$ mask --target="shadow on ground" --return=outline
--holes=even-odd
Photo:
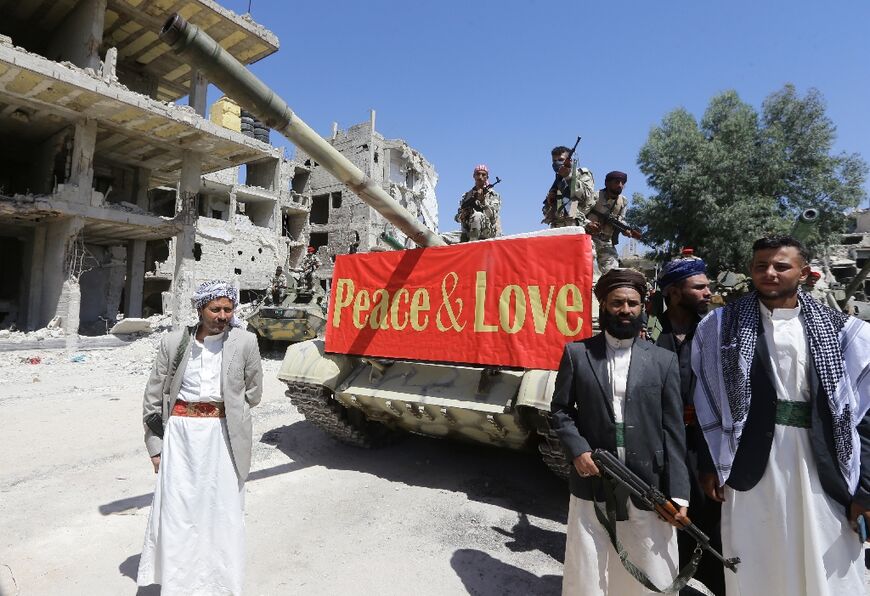
[[[119,570],[121,574],[132,579],[135,583],[137,577],[138,569],[141,554],[136,554],[129,557],[119,565]],[[160,596],[161,590],[160,586],[156,584],[137,588],[136,596]]]
[[[338,470],[352,470],[371,474],[392,481],[410,485],[465,493],[472,500],[497,505],[523,513],[564,523],[567,518],[568,492],[567,484],[552,475],[535,454],[412,435],[393,445],[375,449],[361,449],[338,443],[306,420],[265,432],[260,442],[274,445],[300,467],[317,465]]]
[[[505,543],[505,547],[514,552],[520,552],[541,551],[560,563],[564,563],[566,534],[562,532],[549,530],[537,527],[531,524],[526,513],[519,513],[519,518],[517,522],[509,531],[492,525],[494,531],[513,540]]]
[[[528,515],[565,524],[567,517],[568,493],[567,484],[552,475],[535,454],[501,449],[411,435],[394,445],[376,449],[361,449],[340,444],[307,421],[301,421],[265,432],[260,440],[263,444],[273,445],[290,460],[268,468],[253,470],[247,482],[255,482],[281,474],[290,473],[312,466],[322,466],[329,469],[358,471],[408,485],[464,493],[470,500],[493,505],[518,512],[518,521],[510,528],[493,527],[494,532],[506,537],[505,547],[515,552],[539,550],[559,562],[563,562],[565,533],[536,527],[529,519]],[[100,514],[109,515],[151,506],[152,492],[110,502],[99,506]],[[121,573],[135,579],[138,560],[138,554],[120,565]],[[505,565],[492,558],[493,564]]]
[[[520,568],[503,562],[482,551],[471,549],[461,549],[454,552],[451,558],[451,566],[459,577],[468,593],[474,596],[509,596],[513,595],[532,596],[552,596],[560,594],[562,577],[555,575],[548,575],[540,577]]]

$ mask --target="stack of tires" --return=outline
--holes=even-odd
[[[241,132],[247,136],[268,144],[270,143],[270,130],[266,125],[257,119],[249,111],[241,110]]]

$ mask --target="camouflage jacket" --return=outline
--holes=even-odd
[[[610,199],[605,189],[600,189],[597,200],[588,212],[595,211],[609,214],[612,217],[623,222],[628,202],[624,195],[620,195],[614,199]],[[614,235],[615,230],[612,225],[602,223],[600,232],[592,237],[598,240],[615,242]],[[602,218],[597,216],[593,213],[588,213],[588,220],[601,222]]]
[[[485,193],[481,206],[481,201],[477,201],[477,205],[474,210],[483,213],[484,217],[483,223],[481,227],[481,238],[490,238],[502,235],[500,216],[501,199],[500,194],[489,188]],[[463,203],[473,195],[475,189],[472,189],[462,195],[459,203],[459,207],[454,220],[462,225],[464,231],[467,227],[469,218],[471,214],[471,210],[462,207]]]
[[[571,175],[563,179],[561,184],[554,182],[550,189],[555,191],[555,201],[551,202],[545,199],[542,209],[543,216],[542,223],[552,225],[577,225],[584,226],[587,222],[586,214],[592,207],[596,199],[594,179],[591,172],[588,168],[580,167],[573,170]],[[567,190],[567,195],[562,191]]]

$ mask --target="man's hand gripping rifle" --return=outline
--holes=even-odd
[[[497,184],[502,181],[497,175],[495,181],[486,185],[480,189],[472,189],[466,198],[461,202],[460,207],[458,221],[465,223],[474,211],[482,212],[484,205],[478,200],[484,198],[487,191],[491,189]]]
[[[462,202],[459,209],[471,211],[475,210],[478,211],[482,211],[483,206],[479,203],[478,199],[484,196],[486,192],[491,189],[496,185],[502,181],[497,175],[495,181],[486,185],[479,190],[473,188],[471,192]]]
[[[625,466],[621,460],[607,450],[597,449],[592,452],[592,459],[605,479],[623,486],[633,495],[654,511],[664,520],[670,522],[674,521],[678,511],[678,506],[660,491],[650,486]],[[697,543],[700,548],[708,552],[722,563],[727,568],[736,573],[740,558],[736,557],[727,559],[710,545],[709,537],[704,534],[700,529],[689,520],[677,529],[687,532]]]
[[[599,211],[593,208],[588,214],[596,216],[602,224],[608,224],[626,236],[636,239],[642,238],[642,233],[640,230],[631,227],[624,222],[614,217],[608,213]]]

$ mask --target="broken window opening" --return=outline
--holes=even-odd
[[[170,217],[175,215],[176,192],[174,189],[162,188],[155,188],[148,191],[148,195],[150,211],[155,214]]]
[[[301,194],[305,192],[307,188],[311,173],[306,170],[298,169],[297,168],[291,181],[291,190]]]
[[[323,194],[312,197],[312,204],[310,214],[310,222],[313,224],[324,224],[328,223],[329,217],[329,194]]]
[[[193,250],[193,254],[194,258],[197,262],[201,260],[202,252],[202,245],[199,243],[195,243],[194,246]]]
[[[238,201],[237,205],[244,205],[243,211],[245,214],[255,226],[267,228],[272,228],[274,212],[274,202],[270,201],[256,201],[248,202]]]
[[[295,240],[299,239],[306,224],[307,219],[304,214],[298,214],[286,212],[282,212],[282,236]]]
[[[215,219],[223,219],[223,211],[221,210],[212,209],[211,212],[211,217]]]
[[[318,249],[322,246],[327,246],[329,242],[329,233],[325,232],[311,232],[308,245]]]
[[[265,160],[246,164],[246,168],[244,180],[246,185],[254,187],[259,187],[274,191],[274,182],[279,164],[279,160],[275,159],[267,159]]]
[[[342,205],[342,192],[338,191],[331,194],[332,202],[332,209],[340,209]]]
[[[242,274],[242,270],[239,268],[234,268],[234,272],[236,275],[240,275]]]

